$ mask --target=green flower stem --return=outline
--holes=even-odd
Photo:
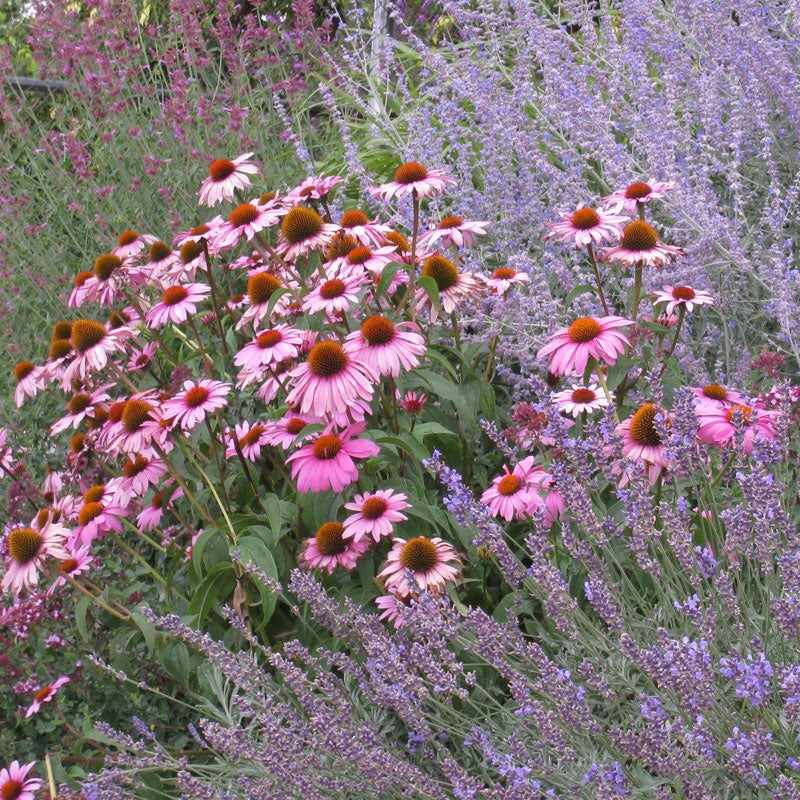
[[[218,294],[218,290],[212,274],[212,269],[210,256],[208,248],[208,243],[206,239],[202,238],[203,249],[204,253],[209,283],[211,287],[211,293],[212,303],[214,310],[214,316],[224,354],[226,359],[230,361],[230,355],[221,322],[220,306],[222,301]]]
[[[220,454],[218,450],[218,440],[212,429],[208,415],[206,415],[205,420],[206,427],[208,431],[210,440],[210,446],[213,453],[216,466],[220,481],[220,486],[227,508],[231,508],[230,502],[225,485],[226,474],[224,466],[224,459],[220,459]],[[220,427],[222,423],[221,410],[217,410],[216,414]]]
[[[722,477],[727,471],[735,460],[736,453],[734,450],[728,459],[708,486],[709,490],[715,489]]]
[[[607,401],[610,407],[614,407],[613,400],[604,377],[599,363],[596,363],[595,368],[595,373],[602,388]],[[616,407],[614,411],[615,420],[619,423],[619,417]]]
[[[214,366],[213,362],[207,354],[203,345],[200,335],[193,318],[190,315],[187,320],[197,342],[203,363],[205,371],[209,378],[213,379],[214,375]]]
[[[113,538],[117,545],[135,559],[138,563],[142,565],[155,580],[166,588],[172,590],[167,580],[151,566],[145,558],[134,549],[124,542],[118,534],[113,534]],[[188,603],[188,599],[175,590],[175,594]]]
[[[101,608],[120,620],[127,621],[131,615],[124,615],[114,609],[99,597],[94,595],[87,589],[66,573],[61,574],[67,581],[71,585]]]
[[[171,475],[182,488],[186,497],[192,505],[205,520],[211,525],[215,525],[214,519],[209,515],[204,506],[200,505],[192,492],[178,470],[173,467],[165,451],[154,442],[154,448],[163,462],[167,465]],[[183,440],[178,440],[181,444]],[[196,464],[196,459],[192,459]]]
[[[665,357],[659,374],[659,379],[663,374],[667,367],[667,363],[673,354],[681,331],[685,316],[685,307],[682,303],[678,308],[678,314],[679,316],[674,335],[671,345]]]
[[[600,299],[606,316],[611,316],[605,295],[603,291],[601,279],[596,259],[591,241],[587,245],[587,251],[590,263],[592,267]]]
[[[643,269],[641,261],[636,263],[634,270],[634,284],[632,308],[631,316],[635,324],[638,318],[638,309],[640,301],[642,284],[642,275]]]
[[[416,315],[416,306],[414,299],[416,288],[416,250],[419,226],[420,202],[416,188],[412,192],[413,214],[413,223],[411,245],[409,276],[409,281],[406,293],[400,305],[401,310],[408,306],[410,314],[411,321],[415,323]]]

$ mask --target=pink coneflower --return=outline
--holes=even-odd
[[[91,373],[102,370],[107,366],[110,355],[123,349],[121,344],[133,335],[133,329],[124,326],[110,329],[95,320],[79,319],[72,323],[70,343],[77,355],[66,368],[61,378],[61,386],[66,390],[70,390],[73,380],[84,382]]]
[[[199,191],[199,204],[211,207],[224,200],[228,201],[233,200],[236,189],[245,189],[252,185],[249,176],[259,172],[258,166],[248,159],[254,154],[250,152],[241,155],[233,160],[224,159],[217,159],[210,164],[209,171],[209,177],[203,182]]]
[[[29,718],[40,710],[42,704],[53,699],[59,688],[69,682],[70,678],[62,675],[51,684],[46,685],[42,687],[36,692],[33,702],[27,710],[25,715],[25,719]],[[7,795],[0,788],[0,796],[5,800],[6,797],[17,797],[13,794]]]
[[[300,566],[310,569],[319,567],[332,573],[340,566],[349,571],[354,569],[360,556],[369,549],[371,542],[367,540],[358,541],[344,538],[343,533],[344,529],[341,523],[335,522],[328,522],[321,525],[314,537],[307,540],[300,556]]]
[[[92,543],[95,539],[103,538],[112,532],[119,533],[122,529],[122,519],[130,515],[130,511],[127,506],[119,504],[116,499],[101,491],[99,487],[93,487],[84,494],[84,502],[78,513],[78,526],[73,532],[69,545],[73,548]]]
[[[37,366],[30,362],[26,361],[22,361],[17,363],[14,369],[14,377],[17,383],[15,388],[14,397],[15,405],[18,409],[24,403],[25,399],[34,397],[38,392],[44,388],[48,380],[48,369],[44,366]]]
[[[412,390],[407,390],[400,398],[401,407],[408,413],[412,415],[419,414],[427,401],[427,397],[425,393],[419,393]]]
[[[66,414],[60,419],[51,425],[50,431],[51,435],[55,435],[70,427],[76,428],[88,417],[94,417],[98,406],[111,399],[106,390],[111,388],[114,384],[104,384],[90,393],[84,392],[75,392],[67,405]]]
[[[568,328],[561,329],[549,337],[548,342],[537,354],[537,359],[550,354],[549,370],[554,376],[567,375],[581,376],[585,371],[590,358],[612,366],[630,343],[626,336],[616,329],[633,324],[632,320],[614,316],[598,318],[588,317],[579,318]]]
[[[139,254],[152,243],[156,241],[156,237],[150,234],[145,234],[141,235],[135,231],[129,229],[118,235],[117,242],[117,246],[112,249],[111,253],[122,258]]]
[[[442,172],[428,169],[418,162],[407,162],[398,167],[394,175],[394,180],[368,190],[371,195],[388,202],[395,197],[409,196],[413,193],[419,198],[441,194],[445,189],[448,183],[455,185],[456,181],[446,176]]]
[[[131,454],[123,464],[122,475],[117,487],[116,498],[126,505],[132,497],[141,497],[153,486],[159,485],[168,471],[166,464],[158,457],[145,457],[141,455]]]
[[[530,282],[530,277],[527,273],[518,271],[510,267],[495,268],[490,277],[485,279],[486,283],[489,288],[491,294],[496,295],[505,296],[513,286],[520,286]]]
[[[345,344],[346,351],[361,362],[365,363],[378,375],[398,376],[402,369],[409,370],[419,366],[419,357],[426,353],[426,344],[416,325],[409,322],[393,323],[384,316],[375,315],[365,319],[359,330],[351,333],[346,337]]]
[[[741,403],[726,407],[714,402],[700,401],[694,409],[699,423],[697,435],[702,442],[718,447],[725,447],[734,440],[737,424],[742,431],[744,452],[748,455],[752,453],[754,442],[757,438],[772,440],[776,439],[776,426],[780,412],[776,410],[767,410]]]
[[[17,596],[23,589],[37,584],[40,572],[47,558],[67,559],[70,555],[65,549],[65,541],[71,532],[61,524],[53,521],[52,516],[48,516],[40,527],[22,527],[12,529],[7,536],[6,545],[10,561],[6,565],[6,572],[0,584],[0,590],[9,590],[13,596]]]
[[[333,433],[329,427],[311,443],[302,447],[286,459],[287,463],[291,462],[291,477],[296,480],[298,493],[328,491],[341,492],[344,487],[358,480],[358,468],[354,460],[372,457],[380,452],[380,447],[370,440],[353,438],[362,432],[367,425],[362,422],[351,426],[340,433]]]
[[[279,207],[269,204],[262,206],[251,203],[243,203],[234,208],[225,222],[215,230],[212,242],[214,252],[218,253],[231,248],[243,241],[250,241],[261,231],[278,223],[281,217],[286,211],[283,207]]]
[[[371,221],[363,211],[356,209],[351,209],[343,213],[339,220],[338,225],[346,234],[355,238],[359,243],[369,246],[379,246],[384,240],[387,233],[391,231],[391,227],[375,220]]]
[[[640,265],[662,267],[677,256],[684,254],[684,250],[678,247],[666,245],[660,242],[656,230],[649,223],[639,220],[634,220],[625,227],[618,245],[608,248],[600,248],[597,255],[602,261],[611,262],[618,262],[629,265],[642,264]]]
[[[137,516],[136,520],[139,530],[146,532],[154,529],[160,526],[165,508],[171,507],[176,500],[183,496],[183,488],[177,487],[167,499],[167,495],[166,491],[156,492],[148,503]]]
[[[326,223],[318,213],[312,209],[302,206],[295,206],[286,213],[281,222],[280,230],[281,234],[278,250],[285,259],[290,261],[316,250],[322,249],[329,244],[338,230],[337,226]]]
[[[211,287],[205,284],[197,283],[187,283],[164,288],[161,301],[151,308],[147,313],[145,319],[149,328],[159,328],[169,323],[178,324],[185,322],[189,316],[197,313],[197,304],[207,298],[211,291]]]
[[[628,221],[627,217],[621,216],[603,211],[598,211],[580,204],[573,213],[560,213],[562,221],[554,223],[546,223],[551,230],[544,238],[554,237],[561,242],[572,240],[576,247],[581,247],[590,244],[596,245],[606,240],[616,240],[621,236],[624,224]]]
[[[386,265],[396,259],[394,246],[385,246],[375,249],[361,245],[349,251],[347,255],[330,261],[330,267],[336,269],[340,272],[345,271],[352,273],[361,274],[365,271],[369,272],[373,277],[379,276]]]
[[[622,210],[629,215],[636,214],[638,203],[648,203],[653,200],[662,198],[669,189],[673,188],[673,184],[668,182],[657,182],[651,180],[647,182],[636,182],[623,189],[615,192],[603,199],[603,204],[609,208],[612,212],[617,213]]]
[[[377,597],[375,600],[376,605],[382,612],[379,617],[380,620],[385,620],[393,623],[396,629],[403,627],[406,623],[402,611],[403,608],[410,604],[412,598],[410,595],[403,597],[393,593]]]
[[[202,379],[198,381],[188,380],[184,382],[182,392],[164,402],[162,409],[164,417],[173,418],[171,428],[180,427],[184,430],[190,430],[205,419],[208,413],[227,406],[227,396],[231,390],[231,384],[208,379]]]
[[[82,302],[92,302],[106,306],[113,306],[121,292],[126,288],[140,285],[146,277],[138,264],[134,264],[131,258],[123,258],[111,253],[105,253],[96,258],[92,275],[86,279],[82,286]]]
[[[25,778],[34,765],[34,761],[22,767],[15,759],[8,768],[0,769],[0,797],[4,800],[35,800],[35,794],[43,787],[43,780],[36,778]]]
[[[309,177],[289,191],[284,198],[287,204],[293,205],[308,200],[317,200],[327,196],[334,187],[344,182],[343,177],[335,176],[321,176]]]
[[[383,570],[377,575],[377,579],[384,581],[386,590],[401,595],[410,595],[420,590],[426,589],[431,592],[440,592],[444,590],[446,583],[455,581],[461,577],[461,560],[453,546],[438,537],[430,538],[423,536],[417,536],[407,541],[399,538],[395,539]],[[408,571],[412,573],[415,586],[409,582]]]
[[[168,279],[171,270],[177,267],[180,268],[180,256],[178,252],[173,250],[168,244],[159,240],[157,240],[150,244],[146,255],[147,260],[141,267],[142,271],[149,276],[149,280],[154,283],[159,284],[163,281]]]
[[[234,363],[246,372],[260,371],[298,357],[304,345],[304,332],[287,324],[280,324],[273,328],[259,331],[256,335],[254,340],[243,346],[234,357]]]
[[[654,304],[668,303],[663,313],[670,315],[678,308],[683,307],[687,312],[691,313],[696,305],[713,305],[714,301],[710,293],[700,290],[696,290],[689,286],[677,286],[663,285],[663,291],[657,291],[653,292]]]
[[[608,406],[609,401],[605,394],[601,393],[597,384],[592,383],[587,386],[583,386],[579,384],[573,384],[572,388],[552,394],[552,399],[560,410],[576,418],[583,413],[588,413]]]
[[[405,494],[399,493],[395,494],[393,489],[379,490],[373,493],[356,494],[353,501],[344,505],[345,509],[357,512],[349,516],[344,523],[344,537],[359,540],[370,535],[376,543],[383,536],[391,536],[394,523],[406,520],[407,516],[401,513],[403,509],[410,507]]]
[[[261,322],[270,312],[274,314],[284,312],[288,303],[285,291],[288,287],[281,278],[265,270],[252,273],[248,280],[245,298],[248,307],[235,327],[238,330],[250,323],[255,327],[260,326]]]
[[[458,248],[474,245],[475,235],[486,235],[486,229],[490,223],[486,221],[475,221],[465,220],[457,216],[448,216],[441,219],[437,227],[422,234],[418,240],[418,244],[430,250],[438,248],[446,249],[452,245]]]
[[[738,404],[745,404],[745,399],[737,392],[726,388],[718,384],[709,384],[702,387],[692,387],[692,390],[699,400],[726,408]]]
[[[311,413],[319,418],[335,412],[343,412],[358,399],[369,401],[372,397],[375,385],[380,379],[369,366],[349,354],[338,342],[327,340],[313,345],[306,361],[291,370],[289,375],[296,383],[287,396],[287,403],[302,413]]]
[[[309,425],[320,421],[319,419],[310,415],[304,415],[290,410],[284,417],[279,420],[266,423],[266,433],[265,442],[272,446],[279,446],[286,451],[298,442],[304,441],[311,433],[307,430]],[[300,436],[305,429],[307,434]]]
[[[67,584],[67,578],[64,576],[74,577],[88,570],[94,559],[90,554],[91,545],[87,544],[77,548],[68,548],[69,557],[55,565],[55,570],[58,574],[58,576],[48,589],[46,594],[50,595],[54,593],[56,589]]]
[[[665,457],[665,449],[660,436],[655,426],[655,421],[658,410],[653,403],[645,403],[637,409],[635,413],[618,425],[616,429],[623,437],[623,454],[633,460],[643,462],[647,471],[650,483],[654,484],[663,469],[669,468],[669,463]]]
[[[512,472],[504,465],[504,474],[493,479],[492,486],[485,490],[480,501],[489,506],[490,513],[494,516],[499,516],[509,522],[514,518],[521,519],[532,514],[545,503],[544,497],[539,493],[538,488],[541,482],[532,480],[530,476],[543,469],[534,463],[534,456],[528,456],[516,465]]]
[[[242,454],[247,460],[256,461],[260,458],[262,446],[269,444],[269,429],[265,423],[251,423],[247,420],[236,424],[234,430],[229,430],[226,437],[228,441],[225,454],[226,458],[238,457],[236,445],[237,442]]]
[[[155,354],[159,343],[154,341],[147,344],[140,350],[131,350],[129,360],[126,366],[126,371],[131,372],[138,371],[150,364]]]
[[[422,277],[428,277],[433,278],[438,288],[440,309],[444,314],[451,314],[463,300],[478,296],[484,292],[486,287],[481,276],[476,274],[462,271],[450,260],[440,254],[434,254],[426,259],[423,264],[421,273]],[[435,322],[438,315],[437,311],[426,291],[421,287],[416,291],[417,311],[428,308],[432,322]]]
[[[101,440],[103,445],[111,452],[122,452],[150,458],[154,455],[154,440],[160,447],[166,441],[167,433],[166,428],[160,424],[160,411],[157,405],[158,399],[154,391],[150,390],[136,394],[126,401],[119,401],[110,408],[107,422],[103,429]]]
[[[302,310],[314,314],[322,313],[330,317],[336,317],[342,315],[352,307],[358,304],[360,291],[367,282],[365,275],[352,272],[346,274],[341,273],[336,277],[321,281],[317,286],[304,297],[301,306]]]

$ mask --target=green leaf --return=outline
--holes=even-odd
[[[239,541],[237,547],[241,554],[242,563],[246,565],[249,562],[256,566],[269,577],[278,580],[278,570],[273,556],[262,540],[254,536],[248,536]],[[255,576],[250,576],[259,590],[261,614],[257,625],[262,626],[272,617],[277,601],[277,596],[269,587],[261,583]],[[248,597],[248,601],[252,604],[252,598]]]
[[[87,613],[90,602],[90,598],[83,596],[75,608],[75,623],[82,638],[87,642],[89,641],[89,635],[87,625]]]
[[[565,307],[569,307],[574,301],[576,299],[584,294],[590,293],[595,291],[595,287],[589,284],[579,284],[572,289],[567,296],[564,302]]]
[[[196,624],[201,625],[210,612],[218,596],[223,593],[227,595],[232,592],[235,580],[233,563],[226,561],[213,565],[200,585],[195,591],[187,610],[188,614],[196,616]]]
[[[152,655],[155,649],[156,635],[156,628],[138,611],[131,611],[131,618],[142,633],[148,648],[148,652]]]
[[[161,662],[167,671],[176,678],[184,685],[188,684],[190,674],[189,659],[188,651],[183,642],[171,642],[165,649],[161,657]]]
[[[428,296],[430,298],[432,305],[436,312],[438,312],[440,308],[440,301],[438,285],[433,277],[427,276],[423,276],[418,279],[418,283]]]
[[[382,270],[379,282],[375,292],[375,297],[383,296],[387,291],[391,283],[399,269],[408,265],[395,262],[387,264]]]
[[[429,458],[431,454],[425,446],[416,438],[406,432],[402,432],[399,436],[388,436],[378,437],[375,442],[380,445],[393,445],[417,459],[421,460]]]

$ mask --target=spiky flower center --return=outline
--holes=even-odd
[[[67,405],[67,408],[71,415],[78,414],[86,410],[91,405],[91,396],[85,393],[75,393]]]
[[[188,290],[182,286],[170,286],[162,293],[162,303],[166,306],[171,307],[177,305],[187,298],[189,294]]]
[[[424,262],[422,270],[422,275],[428,277],[432,277],[435,281],[440,292],[444,291],[451,288],[457,284],[458,280],[458,270],[454,263],[445,257],[440,255],[432,255]]]
[[[601,221],[599,214],[593,209],[586,207],[577,210],[571,215],[570,219],[571,225],[579,230],[589,230],[599,225]]]
[[[508,280],[513,279],[516,275],[516,270],[512,268],[506,267],[502,267],[494,270],[492,274],[492,278],[499,280]]]
[[[186,265],[197,259],[203,252],[203,244],[199,241],[186,241],[180,249],[179,254],[182,263]]]
[[[106,337],[107,333],[105,327],[99,322],[92,320],[84,319],[80,319],[73,322],[70,341],[73,348],[82,354],[98,344]]]
[[[439,229],[449,229],[461,227],[465,221],[461,217],[455,216],[447,216],[440,221],[439,225]]]
[[[339,231],[325,247],[325,256],[328,261],[346,256],[359,247],[359,243],[355,238]]]
[[[320,288],[320,295],[323,299],[330,300],[340,297],[346,292],[346,284],[340,279],[334,278],[324,282]]]
[[[0,800],[16,800],[21,796],[23,789],[23,783],[18,780],[10,778],[0,786]]]
[[[122,311],[115,311],[110,314],[108,322],[110,329],[116,329],[125,325],[130,321],[130,317]]]
[[[48,352],[49,359],[54,361],[63,357],[70,353],[72,349],[72,346],[70,340],[64,339],[56,340],[52,342]]]
[[[507,496],[513,495],[521,488],[522,483],[518,477],[512,474],[507,474],[497,483],[497,490],[500,495]]]
[[[161,241],[156,241],[149,248],[148,253],[150,261],[156,263],[163,261],[171,255],[172,249],[165,243]]]
[[[105,493],[106,489],[104,484],[99,484],[91,487],[84,493],[83,498],[84,503],[100,502]]]
[[[283,340],[283,333],[279,330],[273,329],[260,333],[257,337],[256,341],[259,348],[264,349],[272,348]]]
[[[361,265],[367,262],[372,256],[372,251],[370,248],[363,246],[359,246],[351,251],[347,256],[348,263],[354,265]]]
[[[269,273],[263,272],[251,276],[247,285],[247,294],[253,305],[259,305],[267,303],[274,292],[281,288],[281,281],[275,276]]]
[[[423,536],[419,536],[409,540],[402,548],[400,556],[400,561],[405,568],[417,573],[426,573],[438,563],[438,555],[435,543]]]
[[[94,273],[100,281],[105,281],[109,279],[114,270],[118,268],[122,263],[121,258],[113,254],[103,254],[96,259],[94,265]]]
[[[636,220],[628,224],[624,229],[619,243],[626,249],[632,251],[645,251],[653,249],[658,244],[658,236],[656,231],[650,224],[640,220]]]
[[[101,515],[102,515],[105,509],[102,503],[98,502],[91,502],[85,504],[80,511],[78,517],[79,525],[83,526],[88,524]]]
[[[86,437],[86,434],[80,433],[73,436],[70,441],[69,446],[70,451],[72,455],[78,455],[83,449]]]
[[[91,270],[83,270],[76,275],[74,280],[74,284],[75,288],[79,288],[83,286],[89,278],[94,277],[94,272]]]
[[[735,424],[737,418],[741,419],[743,426],[749,426],[753,420],[753,408],[747,405],[741,404],[736,404],[726,410],[726,415],[727,419],[730,423]]]
[[[399,252],[403,253],[410,252],[411,246],[409,241],[404,235],[397,231],[390,231],[385,236],[386,241],[396,247]]]
[[[188,407],[193,409],[201,406],[208,400],[210,393],[208,389],[202,386],[195,386],[186,391],[184,398],[184,401]]]
[[[290,244],[298,244],[318,234],[322,231],[324,223],[319,214],[312,209],[306,207],[296,206],[285,215],[281,223],[281,232]]]
[[[9,554],[15,562],[22,564],[26,564],[33,560],[38,554],[44,542],[42,535],[31,527],[25,527],[12,530],[9,535],[7,543]]]
[[[690,286],[678,286],[673,288],[672,295],[675,299],[686,301],[692,300],[696,297],[696,293]]]
[[[361,511],[361,515],[368,520],[376,520],[381,518],[388,508],[388,504],[385,499],[378,497],[371,497],[364,502]]]
[[[240,446],[252,446],[257,444],[262,434],[264,433],[265,429],[264,425],[257,424],[252,427],[244,436],[239,439]]]
[[[78,566],[78,561],[74,558],[70,558],[63,561],[58,565],[58,569],[63,572],[68,574],[73,572]]]
[[[36,693],[34,697],[34,701],[40,703],[47,699],[51,691],[51,685],[49,684],[44,686]]]
[[[286,427],[287,432],[293,435],[299,434],[308,424],[306,421],[298,417],[293,417],[288,423]]]
[[[661,444],[661,439],[654,425],[656,414],[656,409],[653,403],[644,403],[634,414],[630,426],[630,436],[638,445],[654,447]]]
[[[366,225],[369,223],[369,219],[365,213],[358,209],[353,209],[344,212],[340,217],[339,224],[342,228],[353,228],[353,227]]]
[[[644,182],[636,182],[626,187],[625,194],[626,199],[631,199],[640,200],[648,196],[652,191],[651,186]]]
[[[237,206],[229,215],[229,222],[236,227],[241,227],[252,223],[258,216],[259,212],[257,207],[250,203],[245,203]]]
[[[94,408],[94,416],[85,418],[86,425],[89,430],[101,428],[108,418],[108,411],[101,407]]]
[[[63,340],[67,340],[71,337],[72,323],[65,321],[60,321],[54,325],[51,336],[51,341]]]
[[[156,493],[151,500],[150,504],[152,508],[157,509],[161,509],[163,506],[164,498],[163,493]]]
[[[316,534],[315,540],[317,548],[322,555],[327,556],[337,555],[343,553],[347,547],[347,543],[343,537],[344,528],[342,524],[337,522],[329,522],[323,524],[318,530]]]
[[[596,319],[589,317],[583,317],[574,321],[568,330],[568,338],[575,343],[585,343],[593,340],[602,332],[602,328],[600,324]]]
[[[125,404],[121,414],[121,421],[124,429],[129,433],[133,433],[139,430],[144,422],[150,418],[150,413],[154,408],[148,401],[134,399],[129,401]]]
[[[346,369],[348,362],[347,354],[339,343],[332,341],[323,341],[314,345],[308,355],[308,363],[311,371],[316,377],[329,378],[340,373]]]
[[[580,388],[572,391],[571,399],[574,403],[585,404],[594,402],[597,397],[596,393],[592,390],[587,388]]]
[[[209,175],[214,182],[222,182],[235,172],[236,166],[232,160],[222,158],[224,159],[218,159],[212,162],[209,167]]]
[[[35,366],[32,362],[26,361],[21,361],[14,367],[14,376],[17,382],[24,380],[35,368]]]
[[[723,386],[716,384],[710,384],[703,387],[702,392],[707,398],[723,401],[727,398],[728,392]]]
[[[135,231],[131,229],[124,231],[119,235],[117,240],[120,247],[123,247],[131,244],[139,238],[139,234]]]
[[[273,192],[266,192],[260,195],[258,202],[262,206],[274,200],[277,196],[277,192],[271,191]]]
[[[210,226],[204,223],[194,227],[189,231],[189,235],[194,236],[202,236],[210,231]]]
[[[40,510],[37,514],[35,524],[38,529],[40,529],[46,525],[49,519],[56,523],[60,519],[62,510],[51,507],[47,507]]]
[[[361,326],[361,334],[370,346],[379,346],[386,345],[394,339],[396,330],[394,324],[386,318],[380,315],[376,315],[366,319]]]
[[[313,445],[314,456],[320,460],[330,460],[336,457],[342,448],[342,442],[336,435],[330,434],[326,434],[317,438]]]
[[[428,176],[428,171],[424,166],[417,162],[407,162],[400,166],[396,171],[394,175],[395,182],[406,185],[425,180]]]
[[[145,458],[141,456],[137,456],[135,460],[127,459],[123,467],[123,475],[127,478],[132,478],[144,471],[148,467],[150,462]]]

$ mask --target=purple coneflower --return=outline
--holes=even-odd
[[[0,798],[12,800],[35,800],[35,794],[43,787],[43,780],[36,778],[25,778],[36,763],[34,761],[22,767],[15,759],[8,768],[0,769]]]
[[[475,235],[486,235],[486,229],[490,223],[486,221],[475,221],[465,220],[457,216],[448,216],[443,218],[435,229],[423,233],[418,240],[418,244],[432,250],[438,247],[446,249],[452,245],[458,248],[474,245]]]
[[[429,170],[418,162],[408,162],[401,165],[395,172],[393,181],[369,189],[370,194],[387,202],[396,197],[408,196],[414,193],[420,198],[441,194],[445,189],[448,182],[455,185],[456,181],[435,170]]]
[[[419,366],[419,357],[425,354],[427,348],[424,339],[416,325],[410,322],[393,323],[387,318],[381,315],[375,315],[365,319],[359,330],[351,333],[346,337],[345,350],[354,357],[366,364],[378,375],[398,376],[402,369],[409,370]]]
[[[597,384],[591,383],[586,387],[579,384],[575,384],[569,389],[552,394],[552,399],[560,410],[576,418],[582,413],[588,413],[608,406],[609,401],[605,394],[601,393]]]
[[[623,227],[628,218],[603,211],[598,211],[580,204],[573,213],[560,213],[562,221],[554,223],[546,223],[551,230],[544,238],[554,237],[561,242],[572,240],[576,247],[581,247],[590,244],[596,245],[604,241],[618,239],[622,233]]]
[[[639,220],[634,220],[625,227],[618,245],[598,250],[598,257],[604,262],[619,262],[624,264],[662,267],[677,256],[684,254],[684,250],[678,247],[666,245],[660,242],[656,230],[649,223]]]
[[[54,521],[50,514],[39,527],[26,527],[14,528],[9,532],[6,542],[9,560],[6,566],[6,572],[0,584],[0,590],[9,590],[13,596],[17,596],[23,589],[35,586],[46,558],[67,559],[69,555],[65,548],[65,541],[71,532],[61,524]]]
[[[603,204],[616,213],[622,210],[629,215],[635,214],[639,203],[648,203],[653,200],[662,198],[669,189],[673,188],[673,184],[668,182],[659,182],[651,180],[647,182],[634,182],[624,189],[615,192],[603,199]]]
[[[39,688],[34,697],[33,703],[28,708],[25,715],[25,719],[29,718],[40,710],[42,704],[53,699],[60,688],[70,681],[69,677],[63,675],[52,683]],[[13,798],[17,795],[5,795],[0,789],[0,797],[5,798],[6,796]]]
[[[410,507],[405,494],[395,492],[390,490],[378,490],[373,493],[356,494],[353,501],[344,505],[345,509],[357,512],[350,515],[344,522],[344,537],[359,540],[370,535],[377,543],[382,536],[391,536],[394,523],[406,520],[407,516],[400,512],[404,509]]]
[[[590,358],[612,366],[630,343],[628,338],[616,329],[632,324],[631,320],[613,316],[599,318],[587,317],[580,318],[567,328],[560,329],[548,338],[548,343],[536,353],[538,358],[550,355],[549,371],[554,375],[583,375]]]
[[[430,538],[423,536],[417,536],[407,541],[396,537],[383,569],[377,576],[377,580],[382,580],[387,591],[401,595],[410,595],[426,588],[429,592],[440,592],[444,590],[446,583],[455,581],[461,577],[461,560],[454,547],[438,537]],[[413,575],[414,586],[410,584],[408,576],[409,570]]]
[[[203,182],[199,191],[199,204],[212,207],[224,200],[229,201],[233,199],[236,190],[251,187],[251,182],[248,176],[259,173],[258,165],[248,159],[254,154],[250,152],[241,155],[233,160],[225,159],[217,159],[210,164],[209,175]]]
[[[190,430],[206,418],[207,413],[220,409],[227,405],[227,396],[231,389],[231,385],[224,382],[207,379],[202,379],[198,381],[188,380],[184,382],[182,392],[164,402],[162,409],[165,418],[172,418],[171,428],[180,427],[184,430]]]
[[[344,528],[340,522],[328,522],[321,525],[315,536],[307,540],[300,557],[300,566],[310,569],[319,567],[332,573],[340,566],[349,571],[354,569],[360,556],[369,549],[371,542],[367,540],[357,541],[353,539],[347,539],[343,537]]]
[[[211,287],[207,284],[195,283],[187,283],[168,287],[164,289],[161,301],[152,307],[147,313],[145,319],[149,328],[159,328],[169,323],[178,324],[185,322],[189,316],[197,313],[197,303],[204,301],[211,291]]]
[[[663,285],[663,291],[658,290],[653,293],[654,305],[666,303],[665,314],[670,315],[677,309],[683,307],[687,312],[691,313],[696,305],[713,305],[714,301],[711,295],[706,291],[696,290],[689,286],[677,286]]]

